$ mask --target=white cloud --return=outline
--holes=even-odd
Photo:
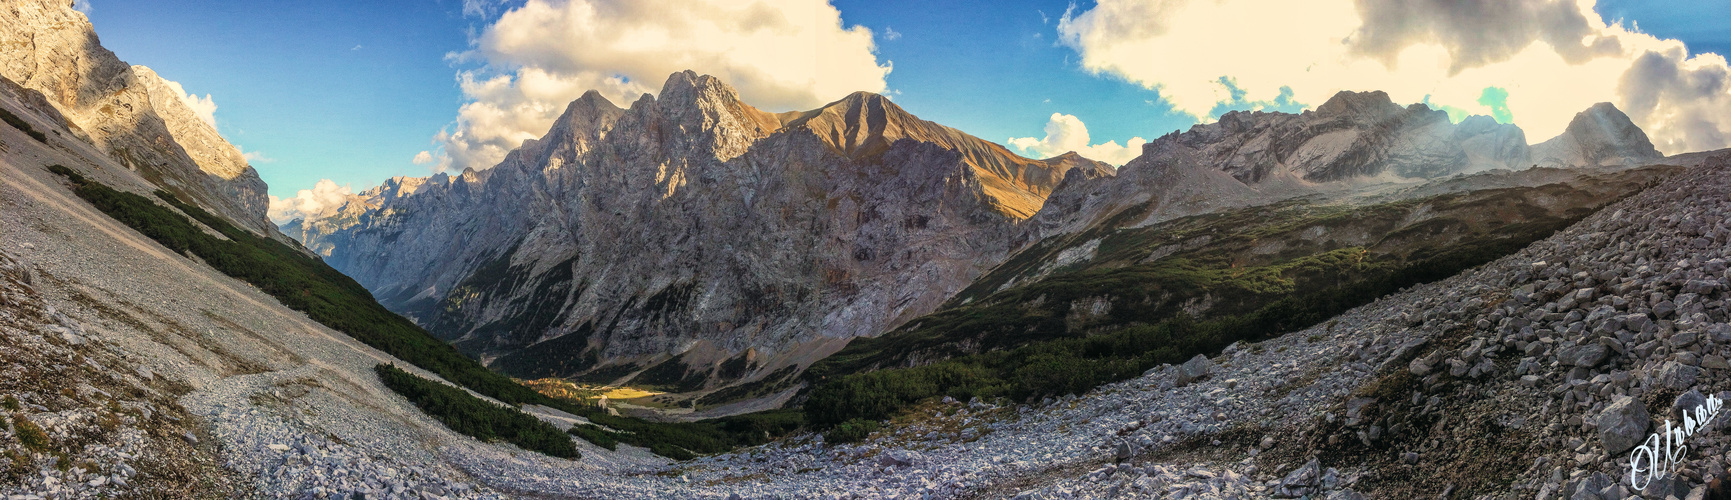
[[[414,156],[412,162],[417,165],[424,165],[432,163],[435,160],[429,151],[421,151]]]
[[[470,102],[460,107],[455,124],[436,136],[435,170],[491,167],[524,140],[542,136],[568,103],[590,89],[596,90],[623,108],[645,93],[655,93],[670,74],[687,69],[717,77],[735,87],[744,101],[773,111],[814,108],[858,90],[883,92],[890,63],[878,64],[872,30],[860,26],[844,27],[838,10],[823,0],[767,0],[746,4],[725,0],[532,0],[503,14],[478,37],[474,50],[451,56],[455,61],[480,61],[485,67],[458,74],[459,85]],[[491,0],[469,0],[464,5],[484,14]]]
[[[242,155],[249,164],[259,164],[274,163],[276,160],[267,156],[266,154],[260,151],[246,151],[238,145],[235,147],[243,151]]]
[[[73,9],[88,16],[93,11],[93,7],[90,3],[90,0],[74,0],[72,6]]]
[[[166,79],[162,79],[168,88],[202,121],[214,129],[216,125],[214,116],[217,106],[209,93],[202,97],[186,92],[180,83]]]
[[[463,16],[482,17],[490,15],[501,5],[504,3],[504,0],[463,0]]]
[[[893,28],[886,26],[884,30],[883,38],[887,41],[893,41],[897,40],[901,38],[902,34],[893,30]]]
[[[1047,158],[1073,151],[1085,157],[1117,166],[1121,166],[1141,154],[1142,147],[1147,141],[1140,137],[1134,137],[1121,146],[1115,141],[1090,145],[1090,136],[1084,123],[1075,116],[1055,112],[1050,118],[1044,129],[1046,133],[1045,138],[1009,138],[1008,143],[1012,146],[1018,148],[1025,154],[1037,158]]]
[[[1169,105],[1202,121],[1213,120],[1219,105],[1279,101],[1283,86],[1292,89],[1289,100],[1316,106],[1339,90],[1385,90],[1399,103],[1428,101],[1488,115],[1491,107],[1477,102],[1488,86],[1508,90],[1507,108],[1532,141],[1542,141],[1560,133],[1575,114],[1596,102],[1611,101],[1647,131],[1660,151],[1671,153],[1726,147],[1731,136],[1731,79],[1724,58],[1711,54],[1689,55],[1680,42],[1660,39],[1605,20],[1594,11],[1594,0],[1491,0],[1464,4],[1451,0],[1318,0],[1298,3],[1285,0],[1103,0],[1085,12],[1067,12],[1058,22],[1062,42],[1078,51],[1083,69],[1121,77],[1157,91]]]
[[[280,225],[298,218],[314,219],[331,214],[353,195],[353,189],[348,185],[338,185],[330,179],[321,179],[310,189],[299,190],[293,198],[279,198],[273,195],[269,197],[268,217],[275,223]]]

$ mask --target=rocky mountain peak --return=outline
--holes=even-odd
[[[1357,92],[1353,91],[1340,91],[1323,104],[1314,109],[1315,114],[1326,117],[1348,117],[1381,118],[1398,114],[1402,112],[1403,108],[1393,102],[1386,92],[1380,91]]]
[[[1657,158],[1662,156],[1654,147],[1645,133],[1631,121],[1629,117],[1609,102],[1600,102],[1577,114],[1566,128],[1566,134],[1576,137],[1585,146],[1591,146],[1586,152],[1590,158],[1608,158],[1614,156],[1646,158]]]
[[[1536,164],[1550,166],[1636,165],[1663,157],[1652,144],[1646,134],[1612,103],[1602,102],[1593,105],[1575,116],[1562,134],[1557,137],[1535,146],[1533,155]]]

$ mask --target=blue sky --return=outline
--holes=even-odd
[[[433,135],[452,126],[459,107],[470,100],[456,81],[458,72],[482,67],[483,62],[450,60],[446,54],[471,49],[471,41],[513,5],[492,8],[485,16],[465,15],[461,0],[241,2],[205,0],[125,1],[91,0],[90,17],[105,45],[129,63],[149,66],[194,94],[214,98],[219,131],[246,151],[261,153],[266,159],[253,163],[276,196],[288,197],[324,178],[362,190],[392,175],[428,175],[428,166],[410,162],[418,152],[438,149]],[[1042,137],[1052,113],[1072,115],[1085,123],[1094,143],[1156,137],[1199,121],[1162,100],[1146,75],[1123,63],[1101,59],[1085,66],[1082,48],[1057,43],[1059,18],[1072,6],[1068,1],[932,1],[834,0],[845,25],[860,25],[873,30],[879,64],[894,64],[884,81],[887,93],[914,114],[1003,144],[1010,137]],[[1660,1],[1605,0],[1597,8],[1606,20],[1632,20],[1655,37],[1681,39],[1694,52],[1731,53],[1731,7],[1724,0]],[[1092,1],[1073,6],[1077,14],[1094,9]]]

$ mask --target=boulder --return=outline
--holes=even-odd
[[[1688,389],[1696,384],[1699,376],[1700,368],[1683,364],[1673,361],[1667,361],[1660,369],[1654,381],[1660,387],[1672,389],[1680,391]]]
[[[1644,405],[1637,399],[1626,396],[1614,396],[1612,403],[1601,412],[1597,420],[1599,436],[1607,452],[1615,456],[1633,448],[1646,438],[1646,433],[1651,423],[1651,419]]]
[[[1590,343],[1586,344],[1573,346],[1559,350],[1558,355],[1558,361],[1567,365],[1589,368],[1596,366],[1604,361],[1608,356],[1610,351],[1608,347],[1600,343]]]
[[[1214,366],[1207,356],[1199,354],[1178,367],[1177,380],[1177,385],[1182,386],[1207,377],[1211,372]]]
[[[1278,498],[1298,498],[1318,492],[1322,471],[1319,459],[1312,458],[1309,462],[1290,473],[1280,481],[1279,485],[1274,492],[1274,496]]]
[[[896,449],[880,454],[878,460],[881,465],[902,467],[915,465],[923,460],[923,456],[916,451]]]
[[[1689,411],[1692,413],[1697,407],[1706,404],[1706,397],[1698,390],[1692,389],[1677,396],[1672,405],[1670,411],[1671,418],[1680,422],[1683,420],[1684,411]]]

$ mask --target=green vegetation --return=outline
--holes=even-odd
[[[825,441],[831,443],[851,443],[861,441],[880,428],[880,424],[874,420],[867,420],[859,418],[853,418],[836,425],[824,434]]]
[[[36,141],[46,144],[47,140],[45,134],[34,129],[29,123],[5,108],[0,108],[0,120],[25,133]]]
[[[618,443],[615,433],[610,432],[591,424],[578,424],[569,430],[570,434],[577,436],[596,445],[609,450],[616,450]]]
[[[693,422],[673,423],[661,423],[626,417],[614,416],[597,407],[589,407],[577,413],[604,428],[572,428],[571,433],[600,446],[612,449],[619,442],[647,448],[657,454],[678,460],[688,460],[703,454],[723,453],[739,446],[753,446],[763,444],[801,428],[805,422],[804,415],[796,410],[774,410]]]
[[[14,395],[6,395],[3,400],[0,400],[0,408],[4,408],[5,410],[17,412],[23,409],[21,403]]]
[[[485,441],[502,440],[526,449],[561,458],[576,459],[581,457],[569,436],[547,423],[513,408],[503,407],[476,397],[460,389],[410,374],[392,365],[380,363],[374,367],[381,381],[389,388],[408,399],[424,412],[454,431]]]
[[[21,413],[14,413],[11,418],[13,428],[17,437],[26,449],[36,452],[46,452],[50,446],[50,440],[43,430]]]

